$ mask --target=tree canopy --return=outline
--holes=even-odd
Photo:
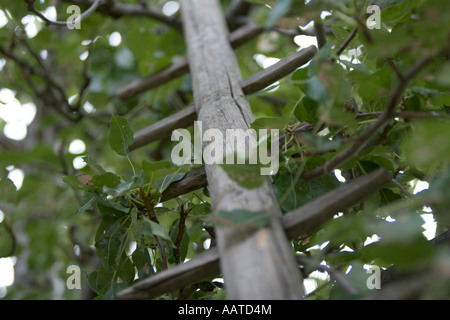
[[[226,213],[212,209],[204,165],[172,163],[171,153],[178,142],[170,140],[173,130],[183,128],[194,135],[193,123],[197,118],[190,68],[187,43],[179,1],[153,0],[44,0],[0,1],[0,264],[8,259],[14,263],[14,281],[0,290],[3,299],[94,299],[139,298],[170,299],[225,299],[227,290],[218,262],[215,228],[231,225],[242,231],[263,229],[270,219],[263,213],[238,210]],[[449,246],[450,204],[448,194],[450,186],[450,2],[438,0],[318,0],[304,1],[224,0],[219,2],[230,31],[228,36],[241,74],[240,86],[253,114],[252,129],[279,129],[279,148],[279,169],[269,178],[282,215],[280,224],[288,236],[303,282],[307,299],[404,298],[449,298],[450,251]],[[223,165],[223,170],[241,187],[252,190],[266,182],[261,177],[259,164]],[[69,265],[80,271],[80,289],[72,287],[75,274]],[[381,290],[374,289],[379,274]]]

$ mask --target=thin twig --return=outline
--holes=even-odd
[[[372,43],[373,41],[372,35],[370,33],[367,28],[365,23],[361,21],[361,19],[357,16],[355,14],[354,18],[357,23],[357,26],[361,29],[362,33],[362,34],[368,43]]]
[[[406,189],[401,183],[394,179],[392,179],[391,182],[400,189],[400,190],[407,198],[411,198],[412,196],[412,194],[406,190]]]
[[[37,68],[18,56],[13,52],[4,48],[0,45],[0,53],[17,64],[21,68],[24,78],[36,96],[46,104],[51,106],[59,113],[71,121],[75,122],[79,120],[80,118],[78,114],[70,114],[64,111],[63,106],[68,106],[68,102],[63,88],[55,81],[45,69]],[[40,90],[31,77],[33,75],[40,76],[47,85],[44,89]],[[28,45],[27,50],[33,51]]]
[[[325,32],[324,27],[321,21],[317,20],[315,20],[314,23],[314,32],[317,40],[318,48],[320,49],[325,46],[326,42],[326,36]]]
[[[23,39],[22,38],[21,42],[25,47],[30,54],[38,63],[42,72],[42,76],[44,80],[48,83],[49,87],[54,89],[54,90],[50,90],[56,101],[60,101],[62,105],[63,105],[69,108],[68,99],[64,89],[62,85],[58,81],[54,79],[49,70],[46,64],[42,58],[33,50],[27,40]],[[54,91],[56,89],[57,96]]]
[[[184,205],[180,205],[180,215],[178,227],[178,232],[177,237],[174,243],[175,247],[173,251],[175,259],[175,263],[178,264],[182,263],[181,262],[181,256],[180,252],[182,240],[185,232],[186,227],[185,224],[186,218],[189,212],[184,210]]]
[[[385,60],[387,61],[392,68],[396,74],[399,80],[403,81],[405,80],[405,75],[398,69],[397,65],[392,58],[386,58]]]
[[[348,37],[346,39],[337,50],[336,49],[335,55],[338,56],[341,54],[350,43],[356,35],[358,28],[358,26],[356,26],[350,33]]]
[[[51,107],[60,114],[72,122],[78,122],[81,118],[81,114],[74,111],[68,101],[65,89],[61,83],[61,82],[54,78],[48,67],[48,64],[35,52],[26,39],[21,39],[20,43],[33,58],[37,61],[38,66],[35,66],[28,61],[22,58],[12,51],[15,47],[15,37],[12,41],[11,49],[8,50],[0,45],[0,53],[17,64],[21,68],[23,76],[25,80],[37,98],[43,101],[43,103]],[[45,84],[44,88],[39,88],[35,79],[31,79],[33,75],[40,77]]]
[[[87,52],[88,54],[83,66],[82,73],[82,77],[83,81],[79,91],[77,103],[74,105],[73,109],[74,111],[78,111],[81,107],[82,101],[83,103],[83,98],[89,85],[91,81],[91,79],[88,73],[89,63],[91,55],[91,51],[94,43],[94,37],[92,37],[91,41],[89,44]]]
[[[345,278],[339,271],[331,267],[319,264],[314,263],[312,260],[305,257],[300,256],[296,256],[296,258],[297,262],[303,265],[317,270],[321,272],[327,272],[330,276],[334,278],[335,281],[341,285],[344,290],[351,295],[355,295],[359,293],[358,292],[354,286],[349,282]]]
[[[146,194],[142,186],[139,186],[140,195],[143,201],[150,220],[151,220],[159,225],[159,221],[156,215],[152,201],[149,196],[150,195]],[[167,257],[165,247],[165,245],[163,241],[160,236],[155,235],[158,245],[160,249],[162,262],[163,264],[163,268],[164,270],[168,269]]]
[[[403,111],[396,112],[393,117],[405,118],[403,119],[414,118],[422,118],[427,119],[425,118],[446,119],[450,119],[450,115],[449,114],[433,112],[421,112],[411,111],[401,110]],[[379,117],[384,113],[382,112],[360,112],[355,115],[355,119],[358,119],[366,117]]]

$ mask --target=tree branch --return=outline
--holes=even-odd
[[[198,189],[207,186],[207,181],[205,167],[201,166],[193,169],[186,173],[185,177],[181,180],[171,184],[167,189],[163,191],[160,202],[163,202],[174,198],[181,195]]]
[[[303,265],[321,272],[326,272],[332,277],[333,277],[336,282],[339,283],[346,292],[351,295],[356,295],[358,292],[354,286],[337,270],[331,267],[319,264],[318,265],[310,259],[302,256],[295,256],[299,264]]]
[[[317,40],[318,48],[321,49],[326,43],[326,36],[323,24],[322,23],[322,22],[317,19],[317,20],[314,21],[314,32]]]
[[[311,60],[317,52],[317,49],[314,45],[301,50],[292,54],[287,57],[282,59],[273,65],[254,74],[242,81],[241,85],[245,94],[251,94],[263,89],[294,71]]]
[[[229,6],[226,13],[226,18],[228,25],[232,31],[236,27],[240,25],[240,19],[238,18],[246,17],[248,14],[251,8],[252,4],[246,1],[240,0],[233,0]]]
[[[303,174],[303,178],[307,180],[313,179],[319,176],[326,175],[337,166],[345,162],[358,153],[369,143],[371,138],[381,129],[385,127],[388,123],[395,115],[395,110],[396,106],[408,84],[431,60],[429,57],[425,57],[417,61],[404,76],[404,79],[399,79],[399,81],[393,90],[382,114],[373,124],[363,131],[360,135],[355,138],[353,143],[346,149],[332,158],[322,165],[310,171]]]

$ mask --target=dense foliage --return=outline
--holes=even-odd
[[[0,15],[6,19],[0,29],[0,111],[14,105],[14,113],[31,112],[23,106],[33,106],[37,114],[28,126],[26,137],[19,141],[7,138],[6,129],[13,121],[0,112],[0,163],[0,257],[14,257],[15,281],[0,293],[10,299],[63,298],[114,298],[117,292],[141,280],[194,257],[214,243],[212,225],[222,222],[219,213],[212,214],[207,188],[202,188],[163,202],[160,195],[172,184],[182,180],[194,165],[177,166],[169,161],[174,142],[167,138],[130,152],[134,132],[192,104],[192,89],[189,74],[123,101],[116,96],[117,90],[135,80],[168,66],[187,53],[176,12],[168,23],[147,17],[115,14],[105,9],[83,18],[80,29],[70,30],[63,26],[48,26],[27,9],[27,1],[0,1]],[[308,235],[292,240],[293,250],[304,261],[302,269],[308,285],[315,283],[308,296],[312,299],[351,298],[374,294],[366,285],[368,266],[391,267],[406,273],[428,274],[417,298],[449,298],[449,247],[430,243],[423,233],[424,216],[436,221],[436,230],[428,230],[430,239],[445,231],[449,225],[450,149],[450,2],[440,0],[306,1],[253,1],[248,16],[267,30],[235,50],[243,79],[263,69],[263,58],[284,58],[318,38],[320,49],[314,59],[271,87],[247,97],[255,117],[254,128],[274,128],[282,130],[288,139],[280,148],[280,170],[272,177],[274,189],[283,212],[288,212],[353,179],[383,166],[392,176],[392,182],[363,202],[347,210]],[[226,296],[218,274],[197,285],[194,299],[220,299]],[[58,20],[68,19],[67,6],[73,3],[87,4],[91,1],[58,1],[42,0],[35,3],[36,8],[49,16],[58,11]],[[253,167],[238,164],[227,169],[238,178],[243,171],[255,178],[237,181],[250,188],[260,183]],[[82,290],[67,289],[68,265],[78,265],[82,271]],[[366,9],[371,3],[381,7],[380,28],[369,28],[366,22],[371,15]],[[148,7],[162,12],[168,1],[116,0],[136,7],[146,2]],[[315,271],[320,263],[341,274],[337,279]],[[22,184],[15,187],[11,173],[19,168],[24,175]],[[312,124],[312,130],[294,136],[295,130],[303,121]],[[77,139],[84,142],[85,150],[73,151],[70,147]],[[246,215],[236,214],[235,224],[251,223]],[[163,299],[176,298],[179,292],[164,294]],[[315,28],[298,28],[314,20]],[[231,1],[221,1],[225,12]],[[427,186],[418,192],[417,185]]]

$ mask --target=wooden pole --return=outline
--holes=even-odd
[[[271,222],[266,226],[258,229],[242,230],[234,227],[216,226],[216,232],[221,270],[224,276],[227,299],[300,299],[303,295],[303,290],[300,271],[295,261],[292,248],[283,230],[281,222],[281,213],[270,182],[268,178],[263,185],[254,189],[245,189],[232,180],[219,165],[207,164],[205,166],[213,209],[216,212],[231,212],[237,210],[268,213]],[[241,77],[235,56],[228,40],[228,31],[218,0],[183,0],[181,3],[184,35],[188,50],[189,67],[192,77],[195,107],[204,130],[217,129],[226,137],[226,129],[248,129],[253,117],[248,103],[240,86]],[[230,150],[230,141],[224,138],[223,143],[226,150]]]

